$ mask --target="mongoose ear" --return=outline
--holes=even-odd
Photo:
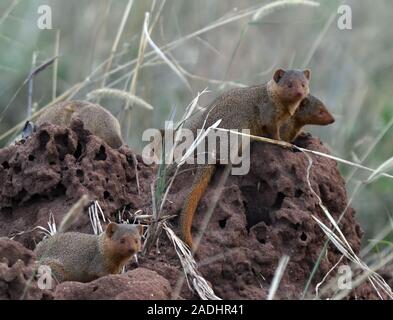
[[[276,70],[273,76],[274,81],[275,81],[277,84],[284,75],[285,73],[285,70],[281,69],[277,69],[279,70]]]
[[[305,76],[308,80],[310,80],[311,74],[311,70],[309,69],[305,69],[303,72]]]
[[[139,234],[142,236],[144,232],[144,226],[139,224],[138,223],[137,227]]]
[[[106,235],[110,238],[111,238],[116,230],[117,226],[117,224],[112,222],[107,226],[106,231]]]

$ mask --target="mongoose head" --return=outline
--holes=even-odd
[[[143,228],[141,225],[123,224],[117,224],[111,222],[107,227],[105,233],[106,236],[105,241],[105,247],[109,254],[113,257],[120,259],[120,260],[129,258],[141,250],[141,237],[143,232]]]
[[[309,95],[309,83],[311,75],[311,71],[307,69],[302,71],[300,70],[287,70],[279,69],[274,72],[273,79],[274,89],[275,93],[282,103],[287,104],[293,104],[299,102]]]
[[[302,100],[300,105],[295,114],[295,118],[298,123],[302,125],[308,125],[306,124],[317,125],[327,125],[332,124],[335,120],[331,113],[327,109],[323,102],[317,98],[311,95]]]

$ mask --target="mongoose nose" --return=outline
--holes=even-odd
[[[298,98],[302,97],[303,93],[301,91],[297,91],[295,94],[296,97]]]

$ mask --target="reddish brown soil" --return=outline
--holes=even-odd
[[[197,255],[200,271],[213,287],[216,294],[225,299],[265,299],[280,258],[285,254],[291,257],[275,298],[284,299],[299,298],[325,241],[325,236],[311,217],[313,214],[327,224],[327,220],[307,184],[306,175],[308,160],[304,154],[274,146],[255,142],[251,147],[251,170],[246,176],[229,176],[201,242]],[[151,195],[150,186],[154,181],[156,168],[142,164],[141,158],[126,147],[114,151],[98,138],[85,131],[81,122],[75,121],[69,129],[44,124],[26,142],[0,150],[0,236],[8,237],[40,225],[46,227],[50,211],[58,224],[70,207],[85,193],[93,200],[98,200],[105,214],[113,220],[116,214],[124,209],[134,212],[139,209],[151,214]],[[182,268],[171,243],[163,232],[160,238],[159,253],[155,249],[146,257],[140,257],[140,267],[153,270],[160,275],[150,276],[144,271],[135,271],[139,276],[132,276],[132,271],[124,275],[104,277],[90,284],[64,283],[48,295],[32,293],[29,298],[41,299],[52,295],[56,298],[103,298],[95,291],[107,293],[106,298],[147,298],[145,294],[133,295],[131,291],[149,287],[148,294],[155,292],[158,298],[169,298],[169,291],[174,292],[178,281],[182,276]],[[337,219],[347,203],[345,186],[335,161],[312,155],[313,163],[310,176],[311,184],[333,217]],[[163,213],[174,215],[179,213],[185,196],[192,180],[192,171],[177,176]],[[362,234],[353,209],[349,209],[342,221],[341,228],[355,252],[359,251]],[[197,235],[204,215],[211,206],[222,171],[220,167],[199,206],[193,226],[193,234]],[[330,245],[327,255],[322,261],[311,287],[316,285],[342,255]],[[33,249],[42,236],[37,230],[14,238],[29,249]],[[20,292],[11,289],[2,272],[2,253],[0,259],[0,295],[15,299]],[[307,135],[301,137],[296,143],[313,150],[328,152],[319,140]],[[92,233],[87,212],[70,229]],[[373,298],[377,297],[367,284],[356,291],[357,298]],[[183,284],[180,294],[182,298],[198,298]],[[121,281],[119,277],[124,277],[135,283],[125,287],[118,285]],[[170,223],[175,232],[179,233],[176,217]],[[107,291],[105,286],[119,287],[119,290]],[[147,285],[142,282],[148,277],[151,282]],[[138,191],[136,180],[137,173],[140,186]],[[7,269],[16,264],[7,262]]]
[[[83,194],[87,194],[91,200],[98,200],[105,214],[112,217],[116,214],[118,209],[126,208],[132,211],[144,207],[149,199],[151,181],[153,177],[153,169],[144,165],[139,156],[135,156],[129,148],[123,148],[118,151],[111,148],[100,139],[83,130],[83,124],[79,121],[74,121],[71,129],[45,124],[29,139],[25,143],[0,150],[0,214],[0,235],[5,236],[13,235],[21,231],[25,231],[39,225],[47,228],[50,212],[54,215],[56,222],[60,222],[69,209]],[[32,232],[15,238],[31,249],[35,247],[34,242],[43,238],[38,232]],[[91,233],[92,229],[87,213],[79,219],[74,229],[82,232]],[[138,195],[135,166],[141,174],[140,192],[141,196]]]

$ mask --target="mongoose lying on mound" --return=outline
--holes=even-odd
[[[311,95],[303,99],[299,107],[294,116],[290,118],[281,126],[280,130],[280,134],[283,141],[291,142],[295,140],[297,136],[301,133],[301,129],[306,125],[323,125],[321,126],[332,124],[335,120],[334,118],[327,109],[323,102],[317,98]]]
[[[289,70],[278,69],[274,74],[271,80],[264,84],[250,87],[233,89],[223,94],[216,99],[202,112],[192,116],[184,124],[184,128],[192,130],[195,136],[197,129],[201,129],[206,121],[204,128],[208,128],[218,120],[222,119],[219,127],[227,129],[249,129],[252,135],[267,137],[280,140],[280,127],[289,117],[293,116],[302,100],[309,95],[309,83],[311,71]],[[187,197],[180,215],[180,222],[183,239],[192,248],[192,241],[191,228],[194,214],[200,199],[205,191],[215,170],[215,164],[197,165],[197,170],[190,193]]]
[[[38,126],[46,122],[61,126],[69,126],[73,119],[78,118],[84,123],[84,128],[88,130],[93,134],[104,140],[107,144],[113,148],[119,148],[123,143],[119,121],[108,111],[98,104],[94,104],[86,101],[64,101],[66,102],[61,102],[49,108],[37,119],[36,123]]]
[[[97,278],[110,274],[120,273],[123,267],[129,260],[129,259],[141,249],[141,235],[143,230],[141,225],[134,225],[110,223],[104,232],[99,235],[86,234],[74,232],[58,233],[40,242],[37,246],[35,250],[39,264],[49,266],[55,279],[59,282],[70,281],[89,282]]]

